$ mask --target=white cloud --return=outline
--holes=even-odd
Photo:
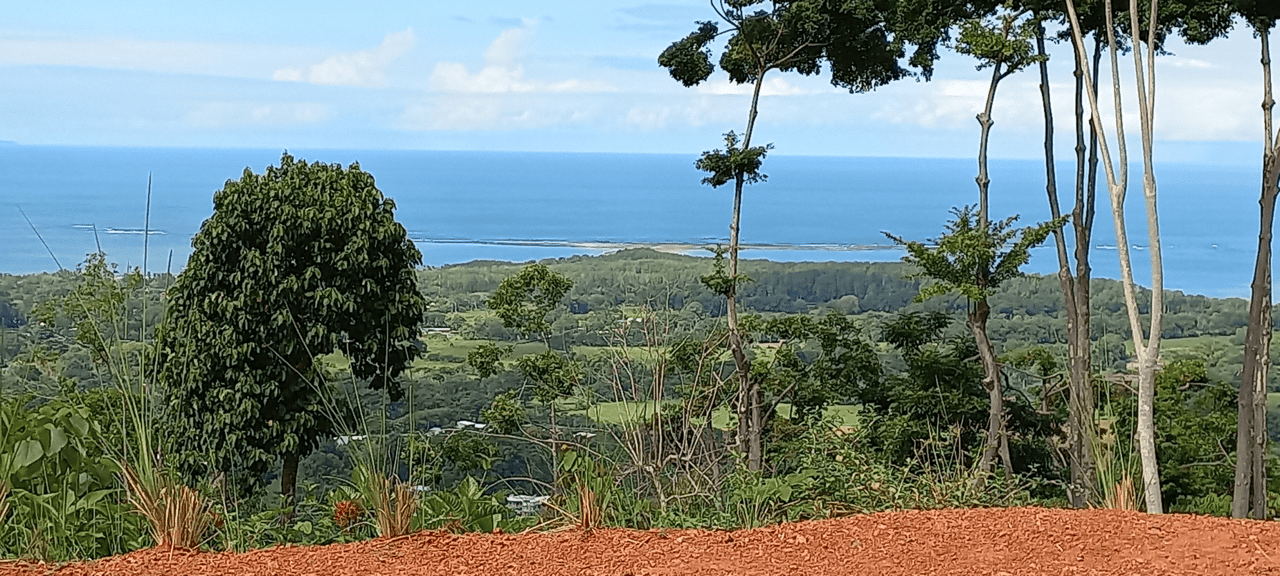
[[[1158,138],[1176,140],[1261,140],[1262,129],[1261,96],[1232,85],[1214,84],[1182,87],[1178,90],[1159,91],[1156,102],[1156,133]],[[1131,112],[1126,109],[1126,119]]]
[[[1159,64],[1171,66],[1178,68],[1189,68],[1208,69],[1219,68],[1215,64],[1202,60],[1178,56],[1167,56],[1162,57],[1158,60]]]
[[[705,82],[697,86],[696,90],[698,94],[715,95],[751,95],[754,90],[754,84],[735,84],[726,79],[717,81]],[[781,77],[773,77],[765,80],[761,88],[761,96],[797,95],[807,93],[804,89],[791,84]]]
[[[485,53],[486,62],[492,65],[505,66],[514,66],[520,54],[524,43],[530,35],[532,30],[533,22],[526,22],[524,26],[504,30],[491,44]]]
[[[306,70],[295,68],[278,68],[273,74],[273,79],[280,81],[305,82],[323,85],[358,86],[380,86],[385,80],[385,70],[394,61],[408,52],[416,42],[414,31],[410,28],[403,31],[388,34],[376,48],[331,56],[322,62],[311,66]]]
[[[591,95],[559,94],[530,94],[515,98],[502,94],[438,94],[426,102],[409,107],[400,118],[397,128],[414,131],[459,131],[526,130],[554,126],[569,126],[584,127],[598,125],[614,113],[611,102]]]
[[[0,37],[0,65],[39,66],[72,66],[104,69],[254,78],[270,77],[272,70],[286,62],[317,57],[313,49],[300,47],[200,42],[156,41],[114,37],[70,38],[2,33]]]
[[[307,102],[275,103],[232,102],[210,102],[198,106],[185,116],[186,124],[197,127],[210,128],[247,125],[254,126],[275,126],[323,123],[333,117],[331,109],[326,104]]]
[[[524,48],[523,44],[532,33],[532,23],[527,21],[524,26],[505,30],[491,43],[485,53],[486,65],[477,72],[471,74],[463,64],[455,62],[441,62],[437,64],[429,81],[433,91],[451,93],[562,93],[585,92],[611,92],[617,89],[604,81],[571,79],[559,81],[543,81],[526,79],[523,67],[519,63]]]
[[[898,94],[888,97],[888,91],[875,94],[884,102],[872,115],[874,119],[899,124],[914,124],[931,128],[935,127],[952,128],[973,122],[976,114],[983,108],[989,82],[980,80],[966,80],[940,79],[927,84],[916,85],[906,94]],[[1003,102],[996,102],[1001,107],[994,115],[998,123],[1008,112],[1003,106]],[[1001,100],[1017,102],[1005,94]]]
[[[645,101],[634,103],[620,118],[621,125],[629,129],[650,132],[673,126],[704,126],[710,124],[732,126],[745,118],[745,109],[737,106],[725,106],[723,102],[713,96],[698,96],[691,99],[662,102]],[[772,121],[782,116],[790,116],[786,110],[773,110],[765,117],[765,121]]]

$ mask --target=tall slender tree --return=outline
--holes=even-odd
[[[1031,41],[1039,22],[1029,18],[1030,10],[1012,10],[1005,8],[997,11],[993,16],[966,20],[961,25],[956,50],[979,59],[978,69],[992,68],[992,72],[984,108],[977,116],[980,129],[977,184],[979,200],[976,218],[976,230],[982,243],[992,243],[1001,233],[991,225],[989,217],[989,189],[988,150],[993,120],[992,113],[1000,81],[1043,58],[1034,52]],[[990,308],[987,297],[1000,281],[992,277],[992,272],[999,269],[996,261],[978,258],[969,272],[975,275],[973,284],[977,289],[971,294],[967,325],[976,342],[984,374],[983,384],[989,395],[989,414],[987,435],[978,468],[983,472],[978,481],[985,481],[985,474],[991,472],[997,453],[1001,459],[1007,476],[1012,472],[1006,429],[1001,369],[987,331]],[[1041,234],[1035,244],[1046,238]],[[987,251],[980,249],[979,254],[987,255]]]
[[[1098,163],[1098,136],[1091,122],[1086,122],[1084,100],[1086,65],[1091,71],[1091,90],[1097,91],[1107,20],[1098,2],[1077,6],[1077,17],[1083,30],[1082,38],[1093,45],[1091,61],[1082,61],[1078,50],[1073,49],[1075,82],[1074,89],[1075,176],[1074,201],[1070,211],[1070,248],[1065,230],[1054,230],[1055,246],[1059,264],[1058,275],[1064,299],[1069,363],[1067,449],[1070,472],[1068,497],[1073,507],[1085,507],[1099,495],[1094,468],[1092,442],[1094,393],[1092,381],[1091,334],[1090,250],[1096,202]],[[1168,27],[1177,28],[1190,43],[1204,43],[1225,33],[1232,25],[1228,13],[1221,8],[1222,0],[1173,0],[1160,4],[1161,19]],[[1061,217],[1054,157],[1054,125],[1047,60],[1039,65],[1041,99],[1045,122],[1046,191],[1051,215],[1054,219]],[[1065,17],[1065,4],[1060,0],[1029,0],[1026,6],[1033,7],[1041,21]],[[1046,57],[1044,27],[1037,31],[1037,53]],[[1122,27],[1113,27],[1123,50],[1128,36]],[[1069,28],[1057,37],[1074,44],[1075,40]],[[1155,34],[1158,50],[1165,32]]]
[[[1118,58],[1119,46],[1114,26],[1111,0],[1103,0],[1111,70],[1118,160],[1113,160],[1109,150],[1107,134],[1102,123],[1097,90],[1087,89],[1094,128],[1098,134],[1114,221],[1125,305],[1138,362],[1139,378],[1137,432],[1142,473],[1142,486],[1147,512],[1163,513],[1153,423],[1154,378],[1159,356],[1163,310],[1163,273],[1157,204],[1157,190],[1153,162],[1156,37],[1161,31],[1157,26],[1158,0],[1151,0],[1144,33],[1140,26],[1138,0],[1129,0],[1130,38],[1134,41],[1133,54],[1143,158],[1143,191],[1147,216],[1148,246],[1151,262],[1151,296],[1149,324],[1144,334],[1133,273],[1124,207],[1128,184],[1128,159],[1122,100],[1122,87]],[[1074,0],[1067,0],[1067,9],[1076,51],[1080,61],[1087,61],[1082,31]],[[1086,84],[1092,85],[1092,78],[1086,70]],[[1146,44],[1145,58],[1138,44]]]
[[[738,270],[741,204],[744,185],[764,181],[761,165],[771,145],[752,146],[765,75],[774,71],[816,75],[824,61],[830,65],[832,83],[859,93],[914,74],[907,66],[918,68],[927,79],[939,46],[963,1],[933,0],[918,6],[904,0],[878,0],[871,2],[848,2],[839,0],[711,0],[713,11],[726,25],[725,31],[715,22],[698,22],[698,29],[672,44],[659,56],[658,63],[687,88],[702,83],[714,72],[709,45],[722,35],[728,35],[719,62],[731,82],[753,86],[745,130],[741,135],[731,132],[725,135],[725,148],[704,153],[695,165],[710,174],[702,182],[713,187],[734,183],[727,270],[720,270],[704,279],[710,287],[726,297],[730,349],[734,360],[738,391],[734,409],[738,418],[737,447],[746,456],[749,470],[761,469],[763,417],[759,382],[753,382],[737,311],[737,286],[743,279]],[[905,67],[902,62],[908,45],[915,47]]]
[[[1074,60],[1074,119],[1076,170],[1073,205],[1068,219],[1071,231],[1075,266],[1072,272],[1072,257],[1069,253],[1065,226],[1053,230],[1054,244],[1059,266],[1058,277],[1064,300],[1066,332],[1068,348],[1068,393],[1067,452],[1070,480],[1067,489],[1068,500],[1073,507],[1084,508],[1096,492],[1090,431],[1093,427],[1093,397],[1090,323],[1090,276],[1089,252],[1096,204],[1097,134],[1091,127],[1086,148],[1084,104],[1084,63],[1076,53]],[[1064,218],[1058,198],[1054,138],[1055,133],[1044,22],[1054,13],[1050,7],[1037,6],[1036,52],[1041,57],[1038,63],[1042,109],[1044,116],[1044,141],[1047,196],[1052,219]],[[1095,35],[1092,77],[1095,89],[1102,55],[1100,39]],[[1086,151],[1089,155],[1086,171]]]
[[[926,244],[885,233],[893,241],[905,247],[908,253],[902,260],[920,267],[922,275],[939,281],[921,288],[917,301],[952,292],[961,293],[969,302],[967,324],[974,337],[983,371],[983,385],[989,396],[988,427],[979,466],[980,474],[975,477],[975,486],[982,486],[993,468],[995,457],[999,455],[1007,478],[1013,472],[1006,425],[1000,365],[996,358],[993,344],[987,336],[986,325],[990,310],[987,300],[1004,281],[1023,275],[1021,268],[1029,259],[1029,250],[1045,241],[1051,229],[1063,225],[1060,219],[1021,229],[1013,228],[1016,215],[997,222],[981,222],[971,206],[952,210],[955,216],[944,235]]]
[[[1231,514],[1237,518],[1251,516],[1262,520],[1267,514],[1266,472],[1266,403],[1272,329],[1272,236],[1277,195],[1280,191],[1280,134],[1273,132],[1273,104],[1269,34],[1280,18],[1280,3],[1263,0],[1238,0],[1236,8],[1260,40],[1263,87],[1263,116],[1264,138],[1259,237],[1253,276],[1241,382],[1239,386],[1236,460]]]
[[[816,72],[824,41],[815,25],[812,2],[764,2],[719,0],[711,2],[716,14],[727,23],[730,36],[719,63],[735,84],[752,84],[752,93],[745,130],[740,137],[732,131],[725,135],[725,148],[704,153],[696,164],[697,168],[710,173],[702,182],[714,187],[733,182],[734,198],[730,227],[728,272],[708,277],[708,284],[727,298],[728,340],[735,366],[738,389],[736,408],[738,419],[737,443],[740,451],[746,454],[749,470],[761,470],[763,453],[761,437],[763,425],[759,383],[752,380],[737,310],[737,286],[741,279],[738,270],[741,205],[744,185],[766,180],[759,167],[771,145],[752,147],[751,143],[759,110],[759,100],[767,73],[774,70],[811,74]],[[658,62],[685,86],[694,86],[707,79],[714,69],[707,46],[721,33],[716,23],[701,22],[697,31],[674,43],[659,56]],[[747,9],[754,6],[768,7],[752,12]]]

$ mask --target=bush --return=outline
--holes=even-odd
[[[20,398],[0,403],[0,485],[6,485],[10,492],[5,502],[9,509],[8,517],[0,527],[0,555],[8,557],[28,557],[53,561],[101,557],[125,552],[141,547],[145,542],[141,517],[131,514],[116,481],[119,468],[101,450],[102,435],[100,426],[84,408],[52,403],[29,410],[28,399]]]

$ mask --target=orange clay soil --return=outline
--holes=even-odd
[[[1024,508],[894,512],[791,524],[734,532],[684,530],[658,531],[604,530],[512,535],[456,535],[428,532],[397,538],[315,547],[280,547],[240,554],[147,550],[92,562],[62,566],[0,563],[0,574],[115,575],[411,575],[484,576],[596,575],[623,576],[690,574],[725,575],[768,574],[793,576],[852,575],[1162,575],[1183,574],[1248,576],[1280,573],[1280,523],[1181,515],[1153,516],[1129,512]]]

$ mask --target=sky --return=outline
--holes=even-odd
[[[523,0],[364,2],[313,0],[190,2],[69,2],[54,0],[11,5],[0,25],[0,140],[32,145],[259,148],[308,148],[693,153],[722,145],[721,133],[746,127],[748,88],[730,84],[721,72],[696,88],[683,88],[656,65],[656,55],[714,13],[704,0],[645,3],[641,0]],[[854,156],[973,157],[977,148],[977,121],[990,76],[970,57],[946,51],[931,82],[904,80],[862,95],[835,88],[823,77],[773,73],[766,83],[755,141],[775,143],[777,154]],[[1257,165],[1261,147],[1261,75],[1257,40],[1242,25],[1228,38],[1203,47],[1170,43],[1171,55],[1158,58],[1157,160]],[[1042,152],[1043,129],[1036,74],[1028,70],[1005,79],[997,96],[990,153],[997,158],[1037,158]],[[1051,71],[1061,155],[1070,153],[1070,46],[1051,46]],[[1123,70],[1132,71],[1132,60],[1122,59]]]

